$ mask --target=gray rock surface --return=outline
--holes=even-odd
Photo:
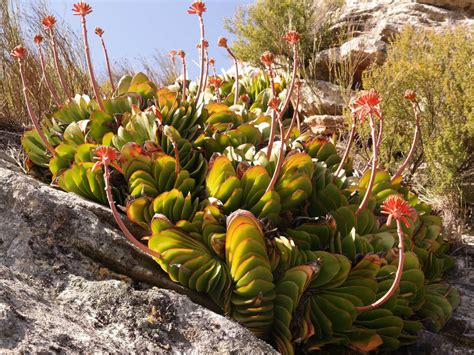
[[[160,271],[157,265],[132,247],[115,227],[108,209],[75,196],[54,189],[16,171],[14,167],[0,158],[0,353],[39,352],[104,352],[122,353],[137,352],[176,353],[275,353],[272,347],[255,337],[242,326],[191,301],[184,293],[201,303],[206,303],[207,299],[173,283]],[[157,285],[178,291],[154,287],[147,285]]]

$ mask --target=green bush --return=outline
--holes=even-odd
[[[388,58],[382,66],[374,67],[366,73],[363,82],[364,87],[377,89],[384,98],[382,106],[385,117],[384,137],[381,150],[383,162],[388,166],[397,166],[396,162],[402,162],[411,144],[414,128],[414,116],[410,106],[403,97],[402,93],[408,88],[416,91],[420,102],[421,112],[422,145],[420,144],[411,167],[412,174],[417,170],[416,181],[426,186],[428,192],[441,196],[453,193],[472,182],[474,163],[474,61],[474,45],[473,34],[463,28],[441,33],[429,30],[422,31],[406,28],[393,42],[388,52]]]

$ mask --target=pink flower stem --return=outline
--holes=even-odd
[[[418,139],[419,141],[420,131],[419,112],[417,109],[417,104],[416,102],[412,102],[412,106],[415,116],[415,120],[416,124],[415,131],[411,147],[409,152],[405,160],[391,179],[392,184],[397,178],[401,176],[406,168],[410,162],[414,153],[417,143]]]
[[[236,57],[230,48],[227,46],[226,48],[228,52],[228,53],[233,59],[236,70],[235,89],[234,102],[234,104],[235,106],[238,102],[239,94],[239,79],[238,62]]]
[[[349,138],[349,139],[341,161],[334,175],[336,179],[339,175],[342,169],[348,158],[351,147],[355,137],[357,124],[357,116],[353,114],[353,121]]]
[[[380,118],[378,135],[376,143],[378,152],[380,152],[380,148],[382,139],[383,125],[383,118],[382,113],[379,118]],[[373,157],[372,156],[363,170],[363,173],[368,170],[373,161]]]
[[[298,110],[300,102],[300,85],[297,85],[296,90],[296,103],[294,109],[293,116],[289,127],[286,133],[285,138],[285,143],[289,138],[290,134],[296,122],[299,130],[300,130],[300,125],[298,113]]]
[[[182,98],[184,102],[187,98],[186,94],[187,78],[187,70],[186,61],[185,57],[182,58],[183,72],[183,89]]]
[[[81,20],[83,36],[84,47],[88,69],[94,93],[96,97],[97,102],[101,111],[104,111],[104,106],[100,91],[97,84],[94,73],[93,68],[92,62],[90,54],[88,39],[86,21],[85,15],[81,15]]]
[[[402,228],[400,220],[396,220],[397,226],[397,231],[399,242],[398,248],[399,250],[398,265],[394,281],[389,289],[380,299],[373,303],[369,305],[361,307],[356,307],[356,311],[362,312],[372,310],[377,308],[384,304],[395,292],[398,288],[402,277],[404,262],[405,262],[404,241],[404,237]]]
[[[372,113],[370,116],[370,124],[373,143],[372,169],[370,179],[363,199],[355,214],[358,216],[367,205],[373,188],[377,171],[378,152],[376,136],[376,132],[374,120]]]
[[[55,38],[54,31],[52,27],[49,27],[49,33],[51,41],[53,56],[57,74],[64,92],[67,98],[71,98],[73,97],[68,88],[63,74],[62,68],[60,64]]]
[[[54,148],[49,142],[46,137],[40,125],[39,120],[32,108],[31,103],[29,99],[28,93],[27,82],[23,70],[22,60],[20,58],[18,61],[19,65],[19,69],[23,87],[23,91],[24,97],[28,112],[32,122],[40,137],[43,143],[52,155],[53,156],[57,155]]]
[[[280,173],[284,158],[285,148],[285,142],[283,138],[280,142],[280,148],[276,167],[273,175],[268,187],[267,186],[266,193],[273,190],[276,183],[278,179]],[[278,121],[281,134],[281,137],[284,137],[284,128],[282,120],[278,117]]]
[[[43,76],[47,87],[57,107],[60,107],[61,103],[60,104],[60,100],[52,86],[51,82],[50,82],[46,71],[46,67],[43,53],[41,47],[41,46],[38,42],[37,49],[38,47],[38,52],[40,59],[40,63],[42,71]]]
[[[205,34],[204,24],[202,14],[199,14],[199,18],[201,35],[201,40],[200,67],[200,74],[198,90],[196,97],[196,100],[199,100],[199,96],[203,90],[204,71],[205,61],[205,50],[204,46]]]
[[[156,258],[161,259],[161,254],[154,251],[144,245],[134,237],[132,233],[128,229],[124,223],[115,205],[114,201],[111,187],[110,182],[110,172],[108,163],[103,163],[104,172],[104,176],[106,196],[114,218],[120,229],[121,229],[128,241],[141,251],[150,256]]]
[[[108,52],[106,47],[105,42],[102,36],[100,38],[106,62],[107,69],[111,86],[113,92],[115,92],[115,86],[113,78],[113,76],[109,59]]]
[[[268,146],[267,147],[267,151],[266,155],[267,159],[271,159],[270,158],[272,151],[276,133],[277,115],[277,111],[276,109],[272,109],[272,114],[271,127]],[[274,81],[274,73],[270,64],[268,67],[269,73],[269,77],[272,94],[272,98],[276,96]]]
[[[207,86],[209,71],[209,56],[208,51],[209,50],[205,49],[205,70],[203,84],[203,88],[205,88]],[[202,90],[204,93],[204,89]]]

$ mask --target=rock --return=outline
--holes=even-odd
[[[105,352],[124,353],[139,352],[176,353],[204,353],[215,352],[238,353],[276,353],[271,346],[256,338],[244,327],[191,301],[189,297],[212,308],[206,297],[192,292],[170,281],[154,262],[133,248],[116,228],[108,209],[71,194],[56,190],[15,170],[14,166],[0,158],[0,260],[0,352]],[[170,288],[174,290],[147,286],[147,284]]]
[[[344,124],[344,116],[317,115],[305,118],[304,123],[309,126],[313,134],[318,135],[331,135],[337,132],[343,128]]]
[[[396,34],[401,32],[405,26],[409,25],[419,29],[426,28],[432,28],[438,31],[442,31],[457,26],[465,26],[474,29],[474,19],[471,14],[462,10],[473,9],[474,1],[470,0],[449,1],[437,0],[428,1],[422,0],[383,0],[377,1],[355,0],[347,0],[346,5],[341,12],[337,23],[332,27],[333,31],[345,32],[349,28],[352,34],[348,40],[340,46],[323,51],[317,55],[314,64],[316,80],[330,80],[330,68],[344,63],[344,67],[349,67],[354,76],[354,85],[361,82],[361,74],[372,63],[382,64],[386,57],[389,42]]]
[[[339,86],[338,86],[327,81],[316,80],[314,81],[302,81],[301,85],[301,89],[299,112],[302,113],[305,117],[317,115],[341,115],[346,105]]]

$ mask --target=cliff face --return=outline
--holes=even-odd
[[[387,56],[390,41],[407,26],[421,29],[426,28],[431,28],[437,31],[442,31],[458,26],[463,26],[470,30],[474,30],[474,0],[371,0],[349,0],[339,13],[338,20],[333,27],[333,31],[345,31],[348,27],[351,34],[349,40],[337,47],[325,50],[317,54],[314,67],[316,82],[306,83],[306,87],[307,99],[303,98],[301,111],[308,117],[307,122],[318,133],[318,125],[322,118],[317,116],[326,115],[336,116],[341,114],[341,107],[347,104],[340,94],[340,88],[330,82],[330,71],[339,66],[344,66],[352,73],[354,80],[354,85],[360,85],[363,71],[373,64],[383,64]],[[350,87],[345,92],[345,96],[351,96]],[[335,117],[336,121],[340,121],[340,117]]]

